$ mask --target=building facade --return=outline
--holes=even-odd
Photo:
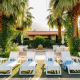
[[[26,37],[30,39],[28,40],[32,40],[36,37],[34,36],[41,36],[45,38],[49,38],[49,36],[52,40],[56,40],[56,35],[58,35],[58,31],[28,31],[24,33],[29,36]],[[61,34],[64,34],[64,32],[61,32]]]

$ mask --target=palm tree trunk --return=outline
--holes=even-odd
[[[73,5],[72,12],[72,18],[73,30],[73,37],[78,37],[78,18],[80,10],[79,11],[80,8],[79,3],[78,1],[74,7]]]
[[[73,27],[73,37],[78,37],[78,25],[76,24],[78,24],[77,20],[79,19],[76,19],[72,21]]]
[[[58,22],[58,38],[61,39],[61,23]]]
[[[78,20],[76,25],[77,27],[77,38],[79,36],[78,31]]]

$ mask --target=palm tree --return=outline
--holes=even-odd
[[[53,12],[54,11],[49,10],[52,12],[45,18],[48,20],[47,23],[49,26],[49,27],[54,28],[54,25],[57,29],[58,27],[58,38],[62,39],[61,38],[61,28],[64,22],[64,21],[63,17],[58,16],[55,18],[54,19]]]
[[[34,18],[31,13],[32,12],[29,12],[30,9],[34,9],[31,7],[30,7],[26,9],[24,15],[20,15],[21,19],[22,20],[17,20],[18,26],[17,24],[17,29],[15,26],[16,29],[20,31],[21,39],[23,37],[23,33],[27,30],[31,28],[32,24],[32,19]],[[22,22],[21,23],[21,24],[18,23]],[[22,43],[23,45],[23,42]]]
[[[29,7],[27,6],[28,4],[28,0],[0,0],[0,31],[1,29],[0,33],[0,43],[2,44],[0,44],[4,51],[6,50],[7,43],[8,45],[9,43],[8,42],[10,41],[12,36],[10,35],[10,36],[8,35],[14,33],[13,32],[12,30],[14,29],[11,29],[15,26],[16,28],[16,22],[19,17],[19,14],[20,16],[23,12],[24,14],[23,7],[26,6],[25,8]],[[1,41],[3,41],[3,45],[1,42]],[[2,25],[3,23],[4,25],[5,26]],[[5,31],[6,35],[4,33]],[[9,33],[10,32],[12,33]]]
[[[2,20],[4,15],[9,18],[12,14],[13,17],[15,17],[15,21],[16,21],[20,14],[24,13],[23,9],[27,4],[28,6],[28,0],[16,0],[18,1],[14,0],[9,1],[11,0],[1,0],[0,4],[1,2],[0,7],[0,19]],[[1,21],[0,20],[0,22],[1,22]]]
[[[80,5],[80,0],[50,0],[50,7],[55,8],[56,14],[61,15],[62,11],[66,11],[67,9],[69,16],[70,14],[71,20],[72,18],[73,30],[73,37],[78,37],[78,24],[77,26],[78,22],[77,23],[78,19],[78,18],[80,10],[80,6],[79,3]]]
[[[17,27],[14,28],[18,30],[24,31],[30,28],[31,28],[32,24],[32,19],[34,18],[29,10],[34,8],[30,7],[26,9],[25,8],[25,12],[21,14],[19,18],[18,18],[16,22],[17,22]]]
[[[52,29],[53,27],[53,14],[49,14],[46,18],[48,21],[47,20],[47,25],[49,25],[49,32],[51,27]]]

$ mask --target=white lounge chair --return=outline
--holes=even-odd
[[[24,46],[23,50],[27,51],[28,49],[28,45],[24,45],[23,48]]]
[[[11,75],[12,71],[12,68],[17,64],[21,64],[21,59],[19,57],[18,59],[19,53],[20,52],[15,51],[11,51],[10,53],[9,60],[6,62],[0,65],[0,71],[6,70],[4,71],[9,70],[10,70],[10,73],[8,74],[0,74],[1,75]],[[14,59],[14,61],[11,60]],[[20,59],[20,62],[17,61],[19,61]]]
[[[37,60],[35,58],[35,51],[27,51],[26,61],[21,65],[19,75],[34,75],[35,73],[35,65],[37,64]],[[22,74],[21,71],[24,70],[33,70],[33,74]],[[32,59],[32,61],[29,61],[29,59]]]
[[[61,47],[56,47],[56,53],[61,53]]]
[[[63,51],[69,51],[68,48],[70,47],[65,47]]]
[[[80,66],[79,63],[77,63],[73,61],[73,63],[71,64],[66,65],[66,66],[68,69],[68,73],[71,74],[80,74],[80,73],[71,73],[70,70],[80,70]],[[61,51],[62,59],[63,62],[70,60],[72,60],[71,57],[70,52],[68,51]]]
[[[80,57],[80,52],[78,52],[78,53]]]
[[[62,46],[60,47],[56,47],[56,53],[61,53],[61,51],[68,51],[68,47]]]
[[[77,57],[77,62],[80,63],[79,60],[80,62],[80,52],[78,52],[79,57]]]
[[[54,53],[54,51],[46,51],[46,57],[44,61],[44,63],[46,67],[46,75],[61,75],[61,68],[59,64],[57,62],[56,64]],[[59,70],[60,72],[60,74],[48,74],[47,71],[49,70]],[[47,60],[49,59],[52,58],[52,61]]]
[[[53,45],[53,50],[56,50],[56,47],[59,47],[59,45]]]
[[[60,47],[65,47],[65,45],[60,45]]]

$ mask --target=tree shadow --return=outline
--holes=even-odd
[[[12,74],[9,76],[4,75],[6,76],[0,76],[0,78],[80,78],[80,75],[76,75],[72,76],[74,75],[69,75],[68,72],[68,70],[64,71],[62,68],[62,65],[60,65],[61,67],[62,75],[61,76],[57,75],[59,76],[55,75],[54,76],[52,75],[46,75],[46,68],[44,64],[43,63],[43,59],[42,61],[38,60],[37,62],[39,63],[35,66],[35,75],[31,75],[25,76],[27,75],[19,75],[20,66],[21,66],[23,62],[24,64],[24,61],[22,61],[21,65],[16,65],[13,69]]]

